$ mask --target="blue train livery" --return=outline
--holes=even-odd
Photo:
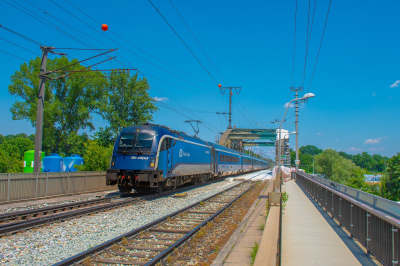
[[[196,137],[189,136],[184,133],[163,126],[146,123],[146,124],[124,128],[117,138],[113,150],[110,167],[106,175],[107,185],[118,185],[120,192],[129,192],[133,189],[141,193],[156,191],[160,192],[167,189],[173,189],[187,183],[197,184],[229,175],[268,168],[268,162],[235,150],[209,142],[204,141]]]

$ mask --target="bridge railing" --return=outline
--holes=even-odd
[[[400,221],[397,217],[389,215],[385,212],[381,211],[381,208],[387,209],[396,212],[391,204],[385,205],[387,200],[383,201],[376,196],[323,179],[323,180],[301,173],[296,173],[296,179],[298,184],[322,206],[339,222],[340,226],[344,226],[350,232],[351,236],[359,240],[360,243],[366,247],[368,254],[374,254],[384,265],[398,265],[398,261],[400,252],[400,242],[399,237]]]
[[[319,182],[346,195],[354,198],[357,200],[367,204],[371,206],[375,209],[385,212],[390,215],[400,219],[400,204],[396,202],[359,190],[343,185],[315,175],[306,174],[305,172],[301,174],[307,177]]]
[[[48,197],[74,194],[86,192],[90,192],[115,189],[115,186],[106,186],[106,171],[88,171],[86,172],[60,172],[38,173],[0,173],[0,202],[6,202]]]

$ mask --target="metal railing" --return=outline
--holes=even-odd
[[[302,173],[303,175],[313,179],[342,193],[346,195],[354,198],[359,201],[360,201],[369,205],[375,209],[385,212],[390,215],[396,217],[400,219],[400,204],[396,202],[359,190],[338,183],[313,175]]]
[[[115,189],[115,186],[106,186],[106,171],[90,171],[88,172],[59,172],[37,173],[0,173],[0,202],[6,202],[47,197],[89,192]]]
[[[372,202],[373,197],[377,197],[370,194],[371,198],[363,194],[369,194],[364,192],[341,185],[333,188],[332,183],[336,186],[338,184],[325,179],[320,181],[306,174],[296,173],[296,177],[297,183],[332,215],[336,220],[350,232],[351,236],[359,240],[360,243],[365,246],[367,250],[367,254],[374,254],[384,265],[398,265],[400,242],[399,238],[400,220],[374,207],[377,202],[375,198]],[[372,203],[365,204],[366,200]]]

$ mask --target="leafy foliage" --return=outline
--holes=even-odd
[[[85,76],[93,76],[93,78],[75,77],[73,74],[62,79],[47,81],[45,89],[44,115],[43,146],[42,150],[48,153],[54,152],[67,154],[71,154],[71,141],[68,139],[70,134],[78,134],[79,130],[87,128],[93,130],[94,126],[91,120],[91,114],[98,108],[100,100],[104,95],[106,84],[105,79],[102,73],[94,72],[85,72]],[[29,120],[34,128],[36,124],[37,96],[41,58],[37,57],[29,62],[21,65],[20,70],[15,72],[11,77],[11,84],[7,87],[10,94],[20,97],[22,101],[16,100],[11,109],[12,116],[14,120]],[[52,71],[63,68],[63,71],[81,70],[85,68],[75,59],[70,61],[65,57],[61,58],[48,59],[47,66],[47,70]]]
[[[110,123],[110,130],[115,136],[125,127],[141,124],[147,121],[152,121],[152,114],[159,109],[155,105],[155,100],[151,98],[148,92],[150,87],[146,79],[139,79],[138,74],[132,75],[123,71],[112,71],[112,72],[107,81],[107,88],[100,105],[99,113],[104,119]]]
[[[103,171],[109,168],[109,166],[111,159],[113,147],[112,146],[104,147],[100,146],[96,140],[90,140],[82,145],[86,146],[85,147],[85,151],[82,156],[85,162],[83,165],[75,166],[79,171]]]
[[[345,183],[352,176],[353,170],[357,167],[352,161],[340,156],[335,150],[327,149],[315,157],[315,168],[318,174],[324,174],[329,177],[332,181],[340,183]]]
[[[398,154],[394,156],[388,160],[387,172],[387,176],[384,180],[384,185],[387,198],[391,200],[398,201],[400,200],[400,153],[396,153]]]
[[[14,136],[13,135],[9,135],[5,137],[1,136],[2,141],[0,145],[0,173],[17,173],[23,171],[23,157],[25,151],[30,150],[34,148],[34,142],[31,141],[25,133],[26,137],[23,137],[19,134]]]
[[[309,145],[305,145],[307,146],[303,146],[299,148],[299,151],[304,155],[310,155],[312,156],[317,155],[323,152],[323,150],[316,147],[317,146]]]

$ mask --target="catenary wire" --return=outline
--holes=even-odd
[[[314,20],[316,7],[317,1],[315,0],[314,5],[312,19],[311,24],[310,31],[308,31],[308,25],[307,28],[307,36],[306,47],[305,60],[303,70],[303,72],[300,84],[302,85],[299,85],[304,87],[305,78],[305,74],[306,70],[307,60],[309,48],[310,43],[311,39],[312,32],[313,26],[313,22]],[[309,4],[310,6],[310,2],[309,0]],[[310,7],[309,8],[310,10]]]
[[[148,0],[150,3],[163,19],[171,29],[174,32],[184,45],[195,58],[198,62],[209,75],[217,85],[218,83],[215,79],[211,74],[201,62],[188,46],[183,40],[180,36],[175,30],[172,26],[161,13],[151,1],[152,0]]]
[[[309,85],[307,91],[308,94],[314,75],[315,71],[319,56],[322,44],[325,31],[329,15],[331,4],[332,0],[330,0],[328,8],[326,17],[324,26],[318,51],[316,59],[313,70]]]
[[[294,77],[294,73],[295,57],[296,37],[297,21],[297,0],[296,0],[295,9],[295,19],[294,36],[293,56],[292,71],[292,77],[291,88],[293,85]]]
[[[28,62],[30,61],[27,60],[22,58],[7,52],[2,50],[0,50],[0,52],[2,52],[9,55],[22,60]]]
[[[173,3],[172,0],[170,0],[171,3],[173,7],[176,11],[188,29],[200,47],[206,56],[209,60],[210,63],[212,64],[219,75],[225,83],[226,85],[227,83],[218,70],[215,65],[210,58],[194,34],[182,16]]]
[[[176,68],[169,64],[163,61],[147,52],[135,45],[119,35],[110,30],[109,31],[110,33],[116,36],[129,44],[135,48],[149,56],[158,61],[177,71],[182,73],[193,78],[209,84],[215,84],[196,77],[185,72],[181,70]],[[99,22],[94,19],[86,13],[80,9],[76,6],[71,3],[67,0],[64,0],[80,12],[93,21],[97,24],[101,24]]]
[[[36,55],[40,56],[39,54],[23,47],[12,42],[0,37],[0,39],[1,39],[18,47],[25,50],[30,52]]]

